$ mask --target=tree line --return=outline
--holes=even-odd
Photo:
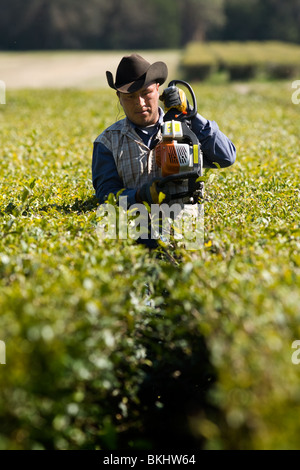
[[[135,49],[178,48],[193,40],[280,40],[300,43],[300,0],[225,0],[145,0],[68,0],[0,0],[0,49],[5,50],[76,49]]]

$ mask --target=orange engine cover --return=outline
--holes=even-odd
[[[175,141],[169,142],[162,142],[155,147],[155,155],[156,163],[161,169],[163,177],[179,173],[188,169],[190,169],[193,164],[191,160],[192,155],[191,154],[189,145],[185,144],[180,144]]]

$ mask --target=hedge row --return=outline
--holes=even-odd
[[[237,160],[233,168],[205,171],[205,244],[195,251],[186,251],[172,243],[168,248],[176,263],[163,252],[146,250],[129,240],[98,240],[97,204],[90,179],[92,137],[114,120],[117,107],[112,105],[113,91],[21,90],[8,93],[7,105],[0,107],[1,172],[0,191],[0,338],[6,345],[6,365],[0,365],[0,449],[99,450],[153,449],[157,451],[207,449],[300,449],[299,348],[294,345],[300,338],[300,237],[299,214],[299,107],[293,104],[285,83],[259,83],[249,87],[249,94],[240,94],[236,87],[209,84],[193,87],[204,115],[216,120],[237,146]]]
[[[203,80],[207,78],[217,71],[226,71],[230,80],[252,79],[258,76],[264,76],[271,79],[286,79],[296,77],[300,71],[300,46],[295,44],[270,41],[268,42],[214,42],[206,43],[192,42],[187,46],[182,59],[181,66],[184,77],[188,80]]]

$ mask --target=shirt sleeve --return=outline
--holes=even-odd
[[[198,114],[192,119],[191,127],[193,131],[197,136],[201,145],[203,156],[203,163],[205,168],[216,168],[215,162],[222,167],[226,167],[232,165],[236,159],[236,148],[229,138],[222,133],[215,121],[210,121]]]
[[[136,189],[126,188],[124,190],[124,184],[118,173],[112,153],[100,142],[94,142],[92,162],[92,180],[96,195],[102,205],[110,193],[116,194],[123,189],[122,196],[127,196],[127,202],[129,206],[135,203]]]

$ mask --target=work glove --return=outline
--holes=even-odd
[[[175,86],[171,86],[167,88],[166,88],[160,96],[160,99],[164,104],[166,114],[170,110],[168,109],[174,108],[178,110],[180,112],[187,113],[189,110],[189,104],[187,100],[185,92],[181,89]]]
[[[167,188],[160,189],[159,186],[160,178],[154,178],[149,182],[144,184],[137,192],[137,202],[145,202],[149,204],[149,205],[153,204],[168,203],[170,200],[170,194]]]

